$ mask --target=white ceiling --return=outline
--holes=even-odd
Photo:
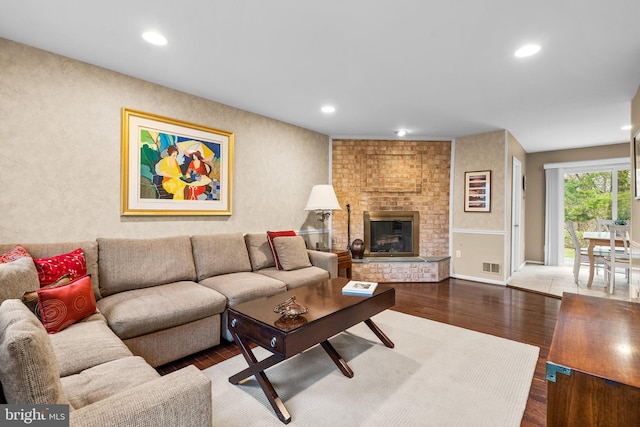
[[[290,0],[112,0],[108,1],[42,0],[1,1],[0,6],[0,37],[13,40],[336,137],[396,138],[394,131],[402,127],[410,130],[409,139],[449,138],[507,128],[529,152],[628,142],[631,132],[620,128],[630,122],[630,102],[640,84],[640,0],[438,0],[328,0],[320,1]],[[170,42],[162,48],[142,41],[141,32],[151,29],[161,31]],[[519,46],[532,42],[542,45],[539,55],[518,59],[512,54]],[[319,111],[324,104],[334,104],[337,111],[328,117]]]

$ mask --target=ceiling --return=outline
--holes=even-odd
[[[6,38],[232,106],[337,137],[399,139],[393,132],[404,127],[411,132],[403,139],[445,139],[507,128],[528,152],[534,152],[627,142],[631,132],[620,127],[630,124],[630,103],[640,84],[640,0],[542,0],[534,1],[500,0],[362,0],[313,2],[298,0],[140,0],[130,1],[20,0],[0,3],[0,37]],[[165,47],[150,45],[140,35],[150,29],[162,32],[169,41]],[[543,46],[536,56],[516,59],[514,51],[527,42]],[[325,104],[335,105],[336,113],[326,115],[319,110]]]

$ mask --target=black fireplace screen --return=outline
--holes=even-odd
[[[373,221],[370,223],[371,229],[370,253],[391,252],[413,253],[412,221]]]

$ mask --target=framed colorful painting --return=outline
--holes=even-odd
[[[121,193],[122,215],[231,215],[233,151],[233,133],[138,111],[122,108],[121,175]]]
[[[473,172],[465,172],[465,189],[464,212],[490,212],[491,208],[491,171],[477,171]]]

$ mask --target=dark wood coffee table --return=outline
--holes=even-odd
[[[370,318],[376,314],[395,305],[395,288],[378,285],[373,296],[367,297],[342,295],[342,287],[350,280],[346,278],[336,278],[324,282],[295,289],[269,297],[240,304],[228,309],[228,328],[250,367],[228,378],[233,385],[253,375],[261,387],[279,419],[286,424],[290,422],[291,417],[265,373],[267,368],[294,356],[315,345],[320,344],[344,375],[350,378],[355,374],[329,342],[329,338],[363,321],[387,347],[393,348],[394,344],[378,327]],[[309,312],[292,321],[286,321],[278,314],[273,311],[275,306],[291,297],[295,295],[297,303],[308,308]],[[272,355],[259,362],[250,348],[250,341],[270,351]]]

